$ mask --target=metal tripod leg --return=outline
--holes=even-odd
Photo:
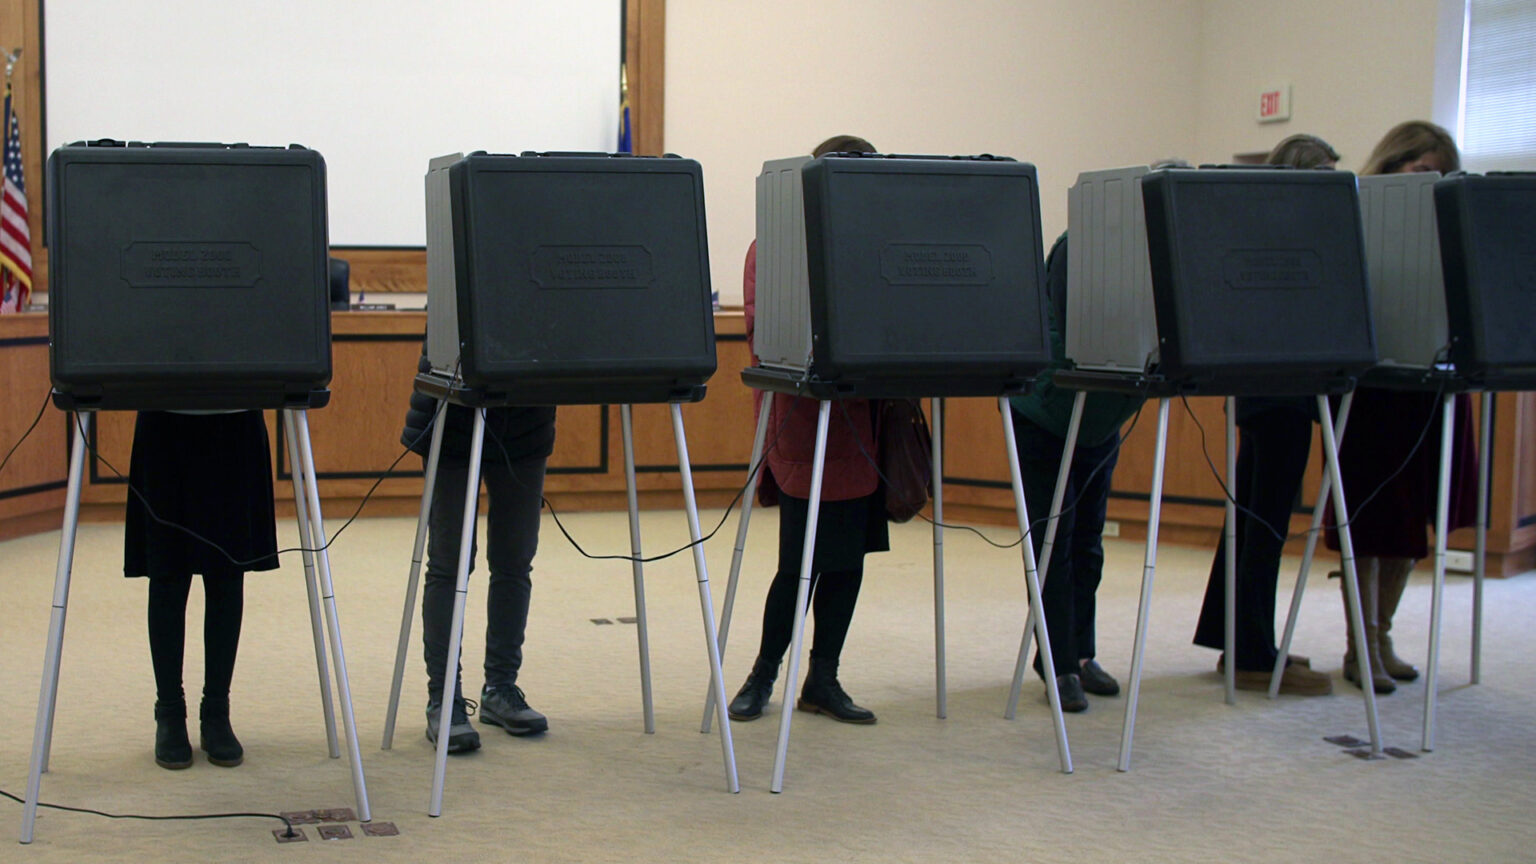
[[[447,403],[440,401],[433,419],[434,427],[425,468],[425,477],[417,528],[409,572],[399,637],[381,747],[385,750],[391,750],[404,672],[428,532],[430,513],[446,420]]]
[[[434,817],[441,815],[443,792],[452,715],[458,692],[458,670],[474,535],[476,525],[485,424],[485,408],[475,408],[474,415],[463,514],[456,575],[454,603],[448,644],[444,661],[443,682],[438,722],[434,775],[428,814]]]
[[[298,447],[296,454],[303,477],[302,484],[306,493],[310,531],[320,585],[321,597],[330,636],[332,660],[341,707],[359,820],[363,822],[371,821],[371,813],[361,761],[353,703],[346,664],[327,546],[327,539],[318,491],[306,409],[288,410],[288,419],[295,428]]]
[[[821,400],[819,406],[808,509],[792,630],[792,639],[784,685],[780,725],[770,791],[777,793],[782,791],[793,710],[794,689],[798,680],[799,660],[804,637],[805,615],[808,603],[825,462],[830,404],[828,400]]]
[[[1382,746],[1373,685],[1368,687],[1371,668],[1360,599],[1355,557],[1338,458],[1337,442],[1332,425],[1323,421],[1321,425],[1326,468],[1332,480],[1331,489],[1341,550],[1341,559],[1350,623],[1356,644],[1356,663],[1360,671],[1370,737],[1372,755],[1380,755]],[[1327,397],[1319,394],[1317,403],[1320,416],[1326,417],[1329,411]]]
[[[1236,482],[1237,445],[1235,416],[1237,400],[1230,396],[1225,399],[1226,435],[1226,481],[1227,491],[1225,496],[1224,615],[1224,678],[1225,700],[1228,705],[1236,703],[1235,673],[1236,669],[1236,628],[1235,611],[1237,542],[1235,497],[1237,493]]]
[[[942,422],[943,399],[933,398],[931,402],[932,464],[933,550],[935,634],[935,664],[936,716],[941,719],[947,717],[947,688],[946,679],[944,591],[943,519]]]
[[[1024,493],[1014,425],[1010,405],[1007,396],[999,396],[998,403],[1002,418],[1005,441],[1018,522],[1022,538],[1020,545],[1024,563],[1026,587],[1031,609],[1043,609],[1039,574],[1032,544],[1029,538],[1029,517]],[[1073,770],[1055,674],[1048,676],[1046,690],[1051,712],[1062,773],[1070,774]],[[1045,615],[1031,615],[1034,620],[1044,669],[1055,670]]]
[[[1493,445],[1493,421],[1496,393],[1486,390],[1481,396],[1481,420],[1479,454],[1478,510],[1473,575],[1473,599],[1471,661],[1471,684],[1480,683],[1484,579],[1486,571],[1487,534],[1489,522],[1489,490],[1491,457]]]
[[[1167,397],[1159,399],[1159,409],[1154,468],[1151,487],[1143,577],[1134,642],[1132,665],[1123,722],[1122,737],[1117,769],[1124,772],[1130,769],[1130,759],[1143,662],[1153,583],[1154,579],[1166,457],[1169,408],[1170,403]]]
[[[55,712],[62,647],[83,478],[86,446],[85,437],[90,420],[90,414],[76,413],[74,417],[68,481],[50,619],[35,725],[30,767],[19,840],[24,844],[32,842],[42,775],[46,765]]]
[[[313,551],[317,546],[313,540],[302,471],[298,470],[298,447],[294,421],[287,411],[281,411],[280,424],[283,430],[287,451],[290,455],[290,471],[293,487],[299,542],[305,574],[306,592],[309,610],[329,756],[338,759],[340,754],[320,603]]]
[[[632,405],[624,404],[620,406],[631,554],[642,696],[643,726],[645,734],[654,734],[655,726],[648,635],[648,623],[645,598],[641,539],[632,430]]]
[[[756,489],[755,482],[763,456],[765,437],[770,411],[772,393],[763,390],[759,395],[759,416],[751,455],[748,466],[748,488],[743,492],[741,510],[725,597],[718,632],[718,649],[723,663],[725,654],[745,545]],[[715,709],[715,691],[711,685],[706,698],[700,732],[707,734],[711,731]]]
[[[740,790],[730,726],[727,714],[723,685],[723,674],[707,567],[702,546],[702,537],[680,405],[672,402],[670,409],[689,530],[704,627],[705,642],[711,677],[711,688],[716,698],[721,746],[728,791],[735,793]]]
[[[1311,525],[1307,535],[1305,550],[1295,586],[1268,691],[1268,697],[1272,699],[1277,697],[1292,641],[1308,576],[1320,534],[1332,482],[1331,475],[1326,470],[1323,475],[1313,512]],[[1337,417],[1330,421],[1329,412],[1319,414],[1319,424],[1332,423],[1336,442],[1342,442],[1354,393],[1351,391],[1343,395]]]
[[[1067,436],[1046,525],[1041,552],[1037,562],[1039,579],[1043,586],[1047,578],[1054,542],[1075,450],[1076,442],[1087,391],[1077,391],[1067,430]],[[1004,717],[1011,720],[1015,718],[1031,642],[1038,612],[1037,608],[1031,603],[1024,628]]]
[[[1434,749],[1435,724],[1438,695],[1438,668],[1447,542],[1449,529],[1449,507],[1452,461],[1454,449],[1454,395],[1446,394],[1442,402],[1442,440],[1436,513],[1434,563],[1429,646],[1425,685],[1425,695],[1421,749],[1427,752]]]

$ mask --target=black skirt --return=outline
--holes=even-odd
[[[817,534],[813,558],[813,573],[843,572],[861,569],[865,553],[889,551],[889,528],[882,494],[841,501],[823,501],[818,512]],[[798,573],[803,553],[804,536],[809,513],[809,500],[780,493],[779,569]]]
[[[271,455],[266,427],[260,410],[227,414],[194,415],[163,412],[140,412],[135,426],[126,514],[124,571],[126,576],[214,575],[277,568]],[[191,531],[204,540],[150,517],[150,510],[160,519]]]

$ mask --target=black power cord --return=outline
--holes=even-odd
[[[51,389],[45,393],[43,402],[31,423],[21,437],[9,450],[2,461],[0,459],[0,472],[2,472],[14,454],[33,432],[43,417],[51,397]]]
[[[1232,503],[1236,509],[1256,521],[1281,542],[1308,537],[1317,531],[1329,530],[1323,526],[1317,529],[1309,528],[1293,535],[1284,533],[1249,508],[1236,501],[1234,490],[1229,488],[1214,463],[1209,451],[1205,428],[1193,411],[1186,397],[1181,396],[1185,410],[1199,431],[1203,456],[1213,476],[1222,490],[1224,500]],[[1333,530],[1343,527],[1350,527],[1387,486],[1411,464],[1437,421],[1436,413],[1443,408],[1446,383],[1442,378],[1435,395],[1436,410],[1431,411],[1413,446],[1400,465],[1385,478],[1358,504],[1351,504],[1352,515],[1348,522],[1334,525]],[[1326,421],[1318,422],[1333,422],[1330,416]]]
[[[298,836],[291,821],[287,817],[277,814],[253,812],[238,812],[207,814],[169,815],[117,814],[92,809],[55,804],[40,801],[36,806],[62,811],[94,815],[117,820],[121,819],[151,821],[190,821],[241,818],[277,819],[285,825],[283,837],[290,838]],[[0,795],[21,804],[25,804],[25,800],[0,788]]]

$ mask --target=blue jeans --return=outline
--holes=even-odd
[[[480,477],[489,493],[487,557],[490,569],[483,683],[492,687],[515,685],[520,665],[531,592],[531,566],[537,547],[546,457],[539,456],[507,462],[492,442],[488,440]],[[439,463],[429,518],[428,556],[422,609],[424,650],[430,698],[439,698],[451,626],[468,470],[467,462],[442,459]],[[470,552],[472,572],[477,544],[472,540]],[[455,692],[464,692],[460,682]]]

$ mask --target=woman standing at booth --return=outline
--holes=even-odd
[[[862,581],[864,554],[889,549],[888,527],[875,464],[876,440],[870,400],[840,400],[830,415],[811,585],[814,622],[809,673],[796,707],[800,710],[827,715],[842,722],[866,724],[877,722],[874,713],[855,704],[838,681],[838,665]],[[819,403],[813,399],[777,394],[772,396],[761,483],[763,501],[780,505],[778,567],[766,597],[760,646],[752,671],[728,707],[731,719],[750,720],[760,717],[770,699],[782,657],[791,643],[807,518]],[[744,277],[744,299],[747,341],[752,342],[755,326],[756,242],[747,253]],[[826,140],[813,151],[815,158],[833,152],[877,152],[866,140],[844,135]]]
[[[1435,393],[1357,388],[1340,451],[1341,476],[1351,507],[1350,519],[1373,686],[1377,693],[1393,693],[1396,680],[1409,681],[1418,678],[1418,670],[1396,654],[1390,634],[1393,618],[1415,563],[1428,555],[1425,526],[1434,520],[1441,446],[1441,398]],[[1409,121],[1392,128],[1375,147],[1360,174],[1371,175],[1433,171],[1449,173],[1461,167],[1455,140],[1443,128],[1425,121]],[[1475,447],[1472,441],[1470,400],[1464,394],[1456,397],[1449,523],[1451,530],[1475,521]],[[1347,648],[1343,663],[1344,677],[1360,686],[1362,677],[1356,665],[1354,640],[1345,615]],[[1338,549],[1337,536],[1331,529],[1326,539],[1330,549]]]
[[[1266,691],[1278,654],[1274,622],[1278,574],[1292,508],[1301,487],[1311,448],[1313,423],[1317,414],[1316,399],[1307,395],[1272,397],[1240,397],[1235,400],[1235,421],[1239,437],[1234,496],[1236,504],[1235,647],[1235,687],[1244,690]],[[1193,643],[1224,651],[1226,533],[1217,546]],[[1265,164],[1303,169],[1333,169],[1340,156],[1328,143],[1312,135],[1296,134],[1281,141],[1268,156]],[[1305,696],[1326,695],[1333,691],[1330,675],[1312,670],[1307,658],[1289,657],[1280,682],[1280,693]],[[1218,666],[1231,660],[1224,655]]]
[[[243,749],[230,725],[230,692],[243,614],[243,579],[246,572],[277,568],[271,457],[266,427],[261,411],[226,412],[139,412],[135,425],[126,513],[124,574],[129,577],[148,577],[148,635],[156,688],[156,763],[170,770],[190,767],[194,756],[186,727],[187,710],[182,677],[186,629],[186,607],[194,574],[202,574],[204,594],[204,683],[200,708],[200,746],[212,764],[233,768],[243,762]]]

